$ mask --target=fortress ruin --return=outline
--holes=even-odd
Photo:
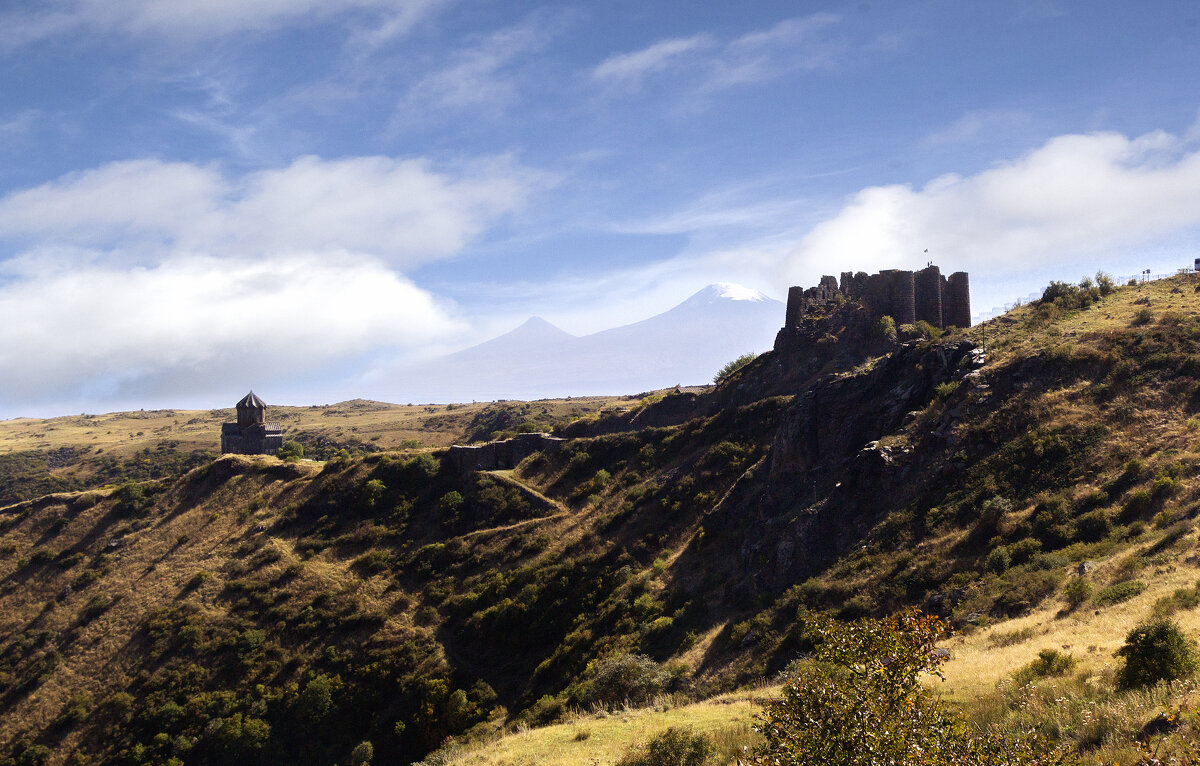
[[[840,283],[832,276],[823,276],[817,286],[808,288],[790,287],[785,318],[785,328],[798,327],[803,317],[810,312],[823,312],[842,299],[862,301],[874,317],[889,315],[899,324],[912,324],[921,320],[939,328],[953,326],[964,328],[971,326],[971,317],[968,273],[958,271],[945,278],[937,266],[931,264],[921,271],[885,270],[871,276],[864,272],[842,272]]]
[[[251,390],[236,406],[237,422],[223,424],[221,435],[221,452],[239,454],[274,454],[283,444],[282,427],[277,423],[270,423],[265,420],[266,404]]]
[[[455,445],[450,447],[447,453],[447,459],[456,471],[464,473],[476,470],[512,469],[522,460],[537,451],[548,452],[558,452],[566,440],[543,433],[531,433],[529,434],[518,434],[509,439],[476,445]]]

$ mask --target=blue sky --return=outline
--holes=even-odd
[[[252,384],[272,402],[320,403],[387,388],[380,371],[497,335],[536,314],[580,335],[663,312],[710,282],[732,280],[781,298],[790,284],[814,284],[823,273],[936,264],[970,272],[977,314],[1038,290],[1051,279],[1178,269],[1200,253],[1200,5],[1185,1],[917,0],[902,3],[510,2],[439,0],[18,0],[0,5],[0,378],[0,416],[47,415],[128,407],[225,406]]]

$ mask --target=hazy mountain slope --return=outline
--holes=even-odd
[[[535,317],[511,332],[474,347],[401,371],[388,398],[410,401],[469,401],[498,399],[533,399],[580,395],[633,393],[672,386],[706,384],[724,363],[743,353],[769,349],[781,320],[783,305],[756,292],[732,284],[710,285],[667,312],[636,323],[580,337],[572,336]]]

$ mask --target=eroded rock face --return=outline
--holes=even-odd
[[[817,376],[796,394],[775,435],[772,447],[754,475],[745,477],[705,524],[740,537],[741,568],[756,590],[779,590],[799,581],[860,542],[883,514],[902,505],[912,496],[917,459],[911,446],[890,446],[886,437],[914,424],[916,412],[926,409],[940,384],[960,381],[981,363],[970,340],[943,343],[902,345],[890,354],[851,372],[843,369]],[[938,417],[921,424],[924,447],[951,445],[959,409],[947,405]]]

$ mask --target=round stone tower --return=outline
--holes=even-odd
[[[969,279],[967,272],[955,272],[948,277],[947,292],[947,300],[945,320],[947,325],[951,325],[961,328],[967,328],[971,326],[971,313]]]

